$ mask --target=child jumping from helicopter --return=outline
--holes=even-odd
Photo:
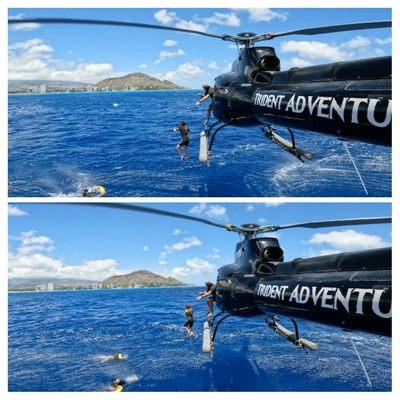
[[[189,337],[193,336],[194,332],[193,330],[194,318],[194,313],[192,308],[190,305],[186,305],[185,310],[185,315],[187,319],[184,325]]]
[[[206,291],[202,292],[199,292],[199,296],[197,298],[198,301],[200,301],[204,298],[208,296],[209,296],[206,302],[207,306],[208,304],[209,311],[207,315],[210,318],[214,317],[213,316],[213,305],[216,300],[216,285],[215,285],[210,281],[206,281],[205,283],[206,287]]]
[[[201,99],[196,102],[196,106],[200,105],[202,102],[208,100],[206,99],[211,99],[211,102],[207,110],[207,116],[204,122],[204,125],[208,125],[210,119],[214,104],[214,89],[212,88],[207,84],[203,84],[202,87],[205,91],[204,94],[200,93],[198,95]]]
[[[181,135],[181,141],[177,144],[176,148],[178,153],[181,160],[187,160],[189,157],[189,149],[190,137],[189,139],[190,130],[189,128],[184,121],[180,121],[179,126],[173,129],[174,133],[179,131]],[[185,155],[182,154],[182,147],[185,151]]]

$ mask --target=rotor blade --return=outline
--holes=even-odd
[[[131,211],[147,213],[165,216],[193,221],[209,225],[221,228],[228,229],[229,225],[221,224],[210,221],[209,220],[193,216],[172,212],[148,207],[135,205],[131,204],[113,203],[78,203],[79,205],[90,206],[94,206],[106,208],[118,209],[127,211]]]
[[[73,24],[96,25],[101,25],[118,26],[140,28],[155,29],[172,31],[188,33],[206,36],[220,39],[225,40],[229,40],[230,36],[228,35],[221,35],[204,32],[196,30],[151,24],[146,24],[133,22],[105,20],[87,19],[65,18],[29,18],[27,19],[9,19],[8,22],[9,25],[25,23],[54,24]]]
[[[267,226],[257,229],[257,232],[261,233],[264,232],[272,232],[284,229],[295,228],[309,228],[316,229],[314,228],[335,227],[341,226],[362,225],[378,224],[387,223],[391,223],[392,219],[391,217],[374,217],[372,218],[344,219],[340,220],[332,220],[309,222],[297,223],[293,224],[272,226]]]
[[[370,29],[384,28],[388,28],[392,27],[392,21],[373,21],[375,22],[370,22],[352,23],[335,25],[318,27],[301,29],[277,33],[270,33],[266,35],[258,35],[261,39],[256,39],[256,41],[275,38],[278,37],[292,35],[314,35],[330,33],[339,32]],[[264,37],[263,39],[260,37]]]

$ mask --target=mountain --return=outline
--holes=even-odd
[[[98,89],[97,90],[101,89],[114,90],[132,90],[139,89],[143,90],[166,89],[182,89],[182,87],[175,84],[167,80],[160,80],[156,78],[150,76],[143,73],[131,73],[122,77],[108,78],[100,81],[93,86]]]
[[[35,290],[37,286],[49,284],[54,284],[54,289],[57,290],[79,289],[86,288],[91,288],[99,286],[99,282],[90,280],[76,279],[39,278],[31,279],[29,278],[13,278],[8,280],[8,290],[15,291],[24,291]]]
[[[106,287],[140,287],[163,286],[191,286],[187,284],[182,282],[181,282],[174,278],[170,277],[166,278],[162,276],[146,270],[138,270],[125,275],[115,275],[102,281],[103,288]]]

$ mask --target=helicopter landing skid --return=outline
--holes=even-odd
[[[291,141],[289,141],[277,134],[275,130],[272,125],[268,125],[265,129],[265,127],[261,128],[262,131],[266,138],[270,139],[272,141],[304,163],[306,159],[307,160],[312,160],[314,156],[311,152],[302,149],[296,146],[294,133],[290,128],[286,128],[290,134],[291,138]]]
[[[202,348],[203,352],[207,353],[211,353],[214,349],[214,344],[218,329],[222,322],[229,317],[234,316],[231,314],[226,315],[218,320],[214,329],[214,324],[215,318],[223,314],[223,312],[221,312],[216,315],[208,320],[204,322],[203,331],[203,343]]]
[[[276,316],[272,316],[271,320],[265,319],[267,326],[271,329],[276,332],[290,342],[301,349],[307,354],[309,349],[314,351],[318,349],[317,344],[306,339],[300,337],[297,322],[293,319],[291,319],[294,325],[295,332],[292,332],[288,329],[284,327],[277,322],[278,320]]]
[[[230,124],[228,123],[220,125],[220,123],[216,122],[210,126],[206,126],[206,127],[200,134],[199,161],[206,163],[209,168],[211,164],[212,152],[212,147],[216,136],[219,131]]]

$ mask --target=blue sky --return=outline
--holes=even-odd
[[[228,70],[237,53],[235,46],[229,43],[205,37],[162,31],[92,26],[38,25],[26,24],[10,28],[9,41],[9,79],[55,79],[94,82],[106,77],[141,71],[162,79],[168,79],[188,87],[199,87],[202,82],[211,82],[218,75]],[[250,31],[260,33],[285,31],[291,29],[341,23],[391,19],[390,9],[368,9],[158,9],[9,9],[9,15],[17,18],[38,17],[67,17],[124,20],[146,23],[168,25],[209,31],[215,33],[235,33]],[[391,29],[382,29],[314,36],[295,36],[278,39],[268,43],[275,47],[282,61],[282,67],[303,66],[322,63],[391,54]]]
[[[237,235],[220,229],[193,222],[146,214],[74,205],[38,204],[12,204],[9,209],[9,277],[70,277],[103,279],[113,274],[126,273],[143,268],[168,276],[174,276],[186,282],[200,284],[206,279],[215,279],[217,268],[232,261]],[[383,203],[215,203],[153,203],[152,207],[200,216],[219,222],[239,224],[250,222],[265,224],[281,224],[326,219],[383,216],[391,215],[391,205]],[[288,260],[298,257],[305,257],[342,251],[348,251],[385,246],[391,242],[391,224],[384,224],[358,227],[314,229],[295,229],[278,232],[278,237]]]

